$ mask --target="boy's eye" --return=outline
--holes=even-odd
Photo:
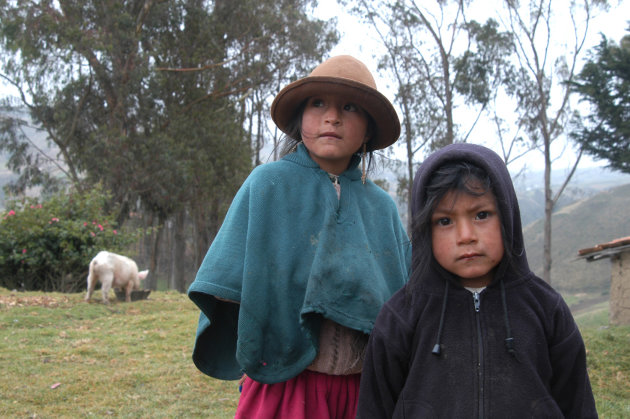
[[[476,218],[482,220],[487,219],[490,215],[491,214],[487,211],[482,211],[478,213]]]

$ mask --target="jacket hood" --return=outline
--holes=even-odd
[[[513,273],[518,272],[522,274],[530,272],[525,252],[519,205],[510,175],[504,162],[495,152],[483,146],[465,143],[457,143],[446,146],[432,154],[421,164],[414,178],[412,194],[413,198],[412,207],[412,216],[415,217],[419,213],[426,203],[426,186],[435,170],[448,163],[455,161],[463,161],[473,164],[487,172],[492,182],[492,190],[495,196],[506,237],[505,241],[511,246],[513,261],[512,265]],[[501,276],[505,276],[506,272],[502,272]]]
[[[494,193],[503,228],[504,242],[511,248],[506,250],[503,259],[497,268],[491,287],[499,286],[505,329],[505,348],[512,356],[517,357],[509,319],[506,292],[506,284],[530,273],[525,252],[519,207],[516,195],[507,167],[501,158],[491,150],[482,146],[464,143],[458,143],[449,145],[430,155],[421,165],[414,179],[413,189],[412,216],[416,217],[426,203],[426,186],[435,170],[451,162],[466,162],[474,165],[485,171],[490,178],[492,191]],[[430,270],[438,270],[427,276],[423,286],[434,291],[443,286],[443,298],[436,343],[431,353],[441,357],[442,350],[441,339],[448,302],[450,284],[457,283],[455,276],[443,269],[433,258]],[[413,263],[422,258],[416,258],[418,249],[413,245],[412,250]]]

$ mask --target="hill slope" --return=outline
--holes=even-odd
[[[609,259],[593,262],[576,259],[578,250],[621,237],[630,235],[630,183],[598,193],[591,197],[574,203],[561,209],[552,216],[552,262],[551,283],[558,290],[571,292],[588,291],[598,291],[605,292],[609,291],[610,269]],[[524,234],[527,253],[531,269],[538,275],[542,275],[543,231],[543,220],[539,219],[524,228]]]
[[[581,200],[589,198],[605,190],[630,183],[630,174],[613,171],[605,167],[588,167],[577,169],[569,184],[562,194],[556,205],[557,210]],[[520,174],[513,179],[519,202],[523,226],[527,225],[544,217],[544,190],[542,186],[543,172],[527,172]],[[555,192],[565,179],[566,173],[561,170],[552,172],[552,188]]]

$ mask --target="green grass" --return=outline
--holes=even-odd
[[[168,418],[183,417],[233,418],[238,398],[237,383],[215,380],[200,373],[190,360],[198,311],[185,295],[163,291],[153,292],[148,300],[129,303],[112,303],[109,307],[101,304],[97,295],[90,304],[82,302],[83,294],[15,293],[0,288],[0,417],[39,418],[111,417],[124,418]],[[608,326],[608,304],[600,303],[575,315],[587,346],[589,370],[599,413],[601,418],[617,418],[630,417],[630,326]]]
[[[129,303],[113,303],[109,307],[100,303],[100,294],[90,304],[82,302],[83,294],[29,293],[12,293],[6,290],[0,290],[0,417],[74,418],[80,417],[157,418],[193,417],[233,418],[238,398],[237,383],[215,380],[200,373],[193,365],[191,356],[198,311],[185,295],[172,292],[153,292],[148,300]]]
[[[591,383],[595,397],[600,418],[630,418],[630,326],[608,326],[608,302],[595,305],[591,311],[579,314],[576,318],[584,339],[587,350],[587,361]]]

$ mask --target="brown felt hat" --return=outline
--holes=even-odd
[[[271,115],[273,120],[282,131],[287,133],[289,123],[294,118],[299,106],[309,97],[326,92],[332,92],[341,94],[364,109],[375,122],[375,132],[366,145],[368,151],[386,148],[396,142],[400,134],[400,123],[396,112],[392,104],[387,98],[377,91],[375,81],[367,67],[360,61],[348,55],[342,55],[328,59],[313,70],[309,76],[298,80],[284,87],[276,96],[271,107]]]

